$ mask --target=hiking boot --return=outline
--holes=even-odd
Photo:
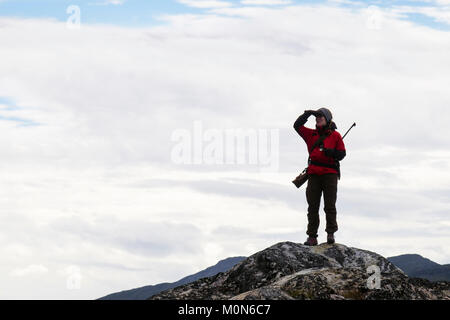
[[[317,239],[318,238],[312,237],[308,237],[306,242],[304,242],[304,245],[310,246],[314,246],[318,244]]]
[[[334,236],[333,233],[329,233],[327,237],[327,243],[330,244],[334,244],[335,242]]]

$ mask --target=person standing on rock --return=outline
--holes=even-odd
[[[327,243],[332,244],[335,242],[334,234],[338,229],[336,217],[337,213],[336,209],[337,189],[338,179],[340,179],[340,174],[339,161],[345,157],[346,153],[345,146],[341,135],[336,130],[336,125],[332,120],[332,114],[330,110],[326,108],[321,108],[315,111],[313,110],[307,110],[294,122],[294,129],[305,141],[309,151],[308,168],[307,167],[308,181],[306,191],[306,197],[308,205],[308,221],[307,232],[308,238],[304,244],[312,246],[318,244],[317,240],[319,223],[319,210],[322,191],[324,198],[324,210],[326,214],[326,221]],[[313,114],[316,118],[316,129],[311,129],[304,126],[308,119]]]

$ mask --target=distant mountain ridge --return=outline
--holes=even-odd
[[[204,277],[210,277],[222,272],[226,272],[247,257],[243,256],[231,257],[221,260],[216,264],[194,274],[185,277],[175,282],[169,283],[166,282],[123,291],[110,294],[98,299],[101,300],[144,300],[163,291],[193,282]],[[441,265],[417,254],[405,254],[401,255],[389,257],[386,259],[402,270],[409,277],[414,277],[426,279],[432,281],[450,281],[450,264]]]
[[[406,254],[387,258],[390,261],[395,265],[401,269],[410,277],[414,277],[427,279],[431,281],[450,281],[450,264],[441,265],[417,254]]]
[[[215,275],[220,272],[224,272],[232,268],[232,267],[247,257],[238,256],[236,257],[231,257],[221,260],[215,265],[196,273],[185,277],[175,282],[169,283],[166,282],[154,285],[150,285],[138,288],[116,292],[100,298],[97,300],[144,300],[162,291],[169,289],[192,282],[205,277],[209,277]]]

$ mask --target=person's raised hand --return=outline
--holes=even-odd
[[[313,110],[306,110],[304,111],[306,115],[307,113],[308,115],[309,116],[318,114],[317,113],[317,111]]]

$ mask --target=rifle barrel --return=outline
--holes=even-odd
[[[356,123],[353,123],[352,125],[347,131],[342,138],[343,140],[345,137],[351,129],[355,126],[356,126]]]

